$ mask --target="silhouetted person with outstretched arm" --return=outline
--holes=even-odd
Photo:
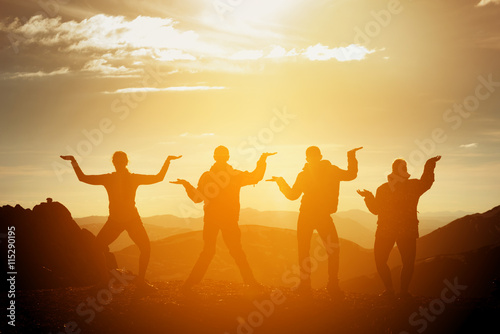
[[[109,203],[109,216],[107,221],[99,232],[96,238],[96,242],[99,253],[101,284],[107,284],[110,277],[105,265],[104,251],[106,247],[114,241],[122,232],[126,230],[132,240],[138,247],[140,251],[139,264],[139,272],[135,282],[138,288],[147,290],[152,288],[145,282],[145,276],[150,256],[150,241],[142,222],[135,204],[136,189],[141,185],[147,185],[161,182],[164,178],[168,169],[171,160],[179,159],[182,156],[168,156],[162,168],[158,174],[154,175],[143,175],[130,173],[127,168],[128,160],[126,153],[118,151],[113,154],[112,161],[116,171],[112,173],[99,175],[88,175],[84,174],[73,156],[61,156],[62,159],[70,161],[77,176],[80,181],[92,185],[103,185],[108,193]]]
[[[375,197],[369,190],[357,191],[364,198],[366,205],[371,213],[378,215],[377,228],[374,249],[376,267],[385,287],[385,291],[380,296],[394,299],[395,295],[390,270],[387,264],[390,253],[396,243],[401,256],[402,263],[400,297],[403,299],[412,298],[408,291],[413,274],[416,254],[416,240],[419,236],[418,229],[417,207],[420,196],[432,187],[434,180],[434,169],[441,156],[437,156],[427,160],[421,179],[410,179],[407,170],[407,162],[402,159],[396,159],[392,165],[392,173],[388,175],[388,182],[381,185],[377,190]]]
[[[306,151],[306,164],[298,175],[294,184],[291,188],[282,177],[273,177],[270,181],[275,181],[278,185],[281,192],[290,200],[297,200],[303,193],[297,227],[298,252],[301,282],[297,289],[299,293],[310,294],[311,290],[310,274],[311,270],[310,248],[311,240],[314,230],[317,230],[327,250],[328,256],[328,266],[329,280],[327,288],[332,298],[341,300],[344,296],[338,285],[339,257],[339,241],[336,229],[332,219],[331,214],[337,211],[340,181],[351,181],[357,177],[358,165],[355,154],[362,147],[347,151],[348,163],[347,171],[331,164],[328,160],[322,160],[321,150],[315,146],[311,146]]]
[[[206,172],[202,174],[196,188],[187,181],[179,179],[170,183],[183,185],[190,199],[196,203],[204,202],[204,218],[203,237],[204,245],[201,253],[189,276],[185,282],[182,289],[184,293],[189,293],[194,285],[200,282],[205,274],[215,254],[217,235],[221,231],[223,239],[238,267],[245,283],[253,287],[259,286],[248,263],[241,244],[241,234],[238,224],[240,208],[239,200],[241,187],[256,184],[263,179],[266,168],[266,158],[276,153],[263,153],[257,163],[256,169],[252,172],[242,171],[234,169],[228,162],[230,156],[227,148],[219,145],[214,152],[215,164]]]

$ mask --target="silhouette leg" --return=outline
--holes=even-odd
[[[189,276],[185,282],[184,287],[189,288],[194,285],[200,282],[205,274],[208,268],[210,263],[214,256],[216,251],[216,244],[219,228],[216,224],[207,222],[205,221],[204,225],[203,234],[204,246],[202,251]]]
[[[311,240],[314,229],[310,216],[300,213],[299,216],[297,226],[298,253],[300,272],[301,286],[308,287],[310,288],[310,281],[311,267],[310,250]]]
[[[109,271],[108,271],[106,263],[106,258],[104,254],[108,247],[113,241],[117,239],[124,229],[116,225],[116,223],[112,223],[108,220],[104,225],[99,232],[96,237],[96,253],[95,257],[98,264],[98,268],[100,278],[102,283],[107,283],[110,277]]]
[[[228,224],[221,229],[223,239],[231,255],[234,259],[239,269],[243,279],[246,284],[253,285],[257,283],[255,279],[252,271],[246,257],[241,244],[241,232],[236,222]]]
[[[407,295],[409,287],[413,274],[414,270],[414,266],[416,254],[416,238],[410,237],[405,237],[397,240],[397,244],[401,257],[402,262],[401,281],[401,295]]]
[[[334,224],[332,219],[330,215],[323,217],[317,217],[319,218],[317,229],[325,247],[328,257],[328,267],[329,279],[328,288],[333,289],[338,288],[339,257],[339,241],[337,232]]]
[[[139,262],[139,273],[137,279],[140,281],[144,281],[147,268],[149,263],[150,257],[150,241],[144,226],[141,224],[131,229],[126,230],[132,240],[138,247],[140,251]]]
[[[394,291],[390,269],[387,264],[388,259],[395,242],[393,238],[386,236],[381,236],[377,235],[375,239],[374,248],[375,261],[377,270],[380,277],[385,287],[386,291]]]

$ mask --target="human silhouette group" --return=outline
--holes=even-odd
[[[311,146],[306,149],[306,162],[291,188],[282,177],[273,176],[266,181],[275,182],[285,197],[290,200],[296,200],[302,196],[297,225],[298,259],[300,270],[300,283],[295,290],[302,295],[311,295],[311,283],[310,246],[313,233],[316,229],[327,250],[328,258],[328,280],[327,289],[333,300],[344,300],[344,294],[339,287],[338,275],[339,269],[339,239],[331,214],[337,212],[340,185],[340,181],[351,181],[357,177],[358,165],[356,153],[362,146],[347,152],[348,169],[341,169],[324,159],[318,146]],[[214,149],[214,164],[202,174],[196,186],[183,179],[178,179],[169,183],[182,185],[190,199],[195,203],[204,203],[203,248],[190,274],[182,286],[182,293],[192,293],[192,287],[202,280],[216,252],[216,242],[219,231],[245,282],[250,288],[263,289],[254,276],[241,244],[241,232],[238,225],[240,208],[240,190],[242,186],[255,185],[263,180],[267,165],[267,158],[277,153],[262,153],[252,172],[235,169],[228,163],[230,157],[229,150],[222,145]],[[382,297],[396,298],[387,261],[392,248],[397,245],[402,261],[400,298],[411,298],[409,289],[414,267],[418,234],[417,204],[420,196],[430,188],[434,181],[434,169],[441,156],[436,156],[427,160],[421,179],[410,179],[405,159],[396,159],[392,165],[392,173],[388,175],[388,182],[381,185],[374,196],[369,190],[358,190],[370,212],[378,216],[374,250],[376,267],[385,287]],[[145,280],[150,254],[150,241],[135,205],[136,190],[141,185],[149,185],[163,181],[171,162],[183,156],[168,156],[159,173],[155,175],[134,174],[127,169],[128,159],[126,153],[117,150],[111,159],[116,172],[99,175],[84,175],[74,156],[60,156],[70,162],[79,180],[88,184],[105,186],[109,200],[109,217],[97,236],[95,250],[99,265],[100,286],[105,286],[110,278],[103,251],[125,230],[139,249],[139,271],[135,281],[138,291],[149,293],[156,289]]]

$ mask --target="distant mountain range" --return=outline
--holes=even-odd
[[[365,248],[373,248],[376,226],[377,216],[362,210],[351,210],[333,214],[334,222],[340,237],[354,242]],[[190,231],[203,230],[203,218],[182,218],[171,215],[159,215],[156,216],[141,218],[152,240],[158,240],[179,233]],[[239,225],[256,225],[296,230],[298,212],[280,211],[259,211],[251,208],[241,209]],[[420,234],[422,237],[458,217],[457,213],[443,212],[434,214],[433,213],[421,215],[420,228]],[[86,228],[96,234],[108,218],[103,216],[92,216],[81,218],[74,219],[82,228]],[[119,250],[133,244],[128,235],[122,235],[109,247],[113,251]]]
[[[258,280],[267,285],[282,286],[290,285],[298,276],[296,231],[289,229],[251,225],[242,225],[241,229],[242,233],[242,243],[248,259]],[[203,246],[201,231],[193,231],[152,242],[151,258],[148,270],[148,276],[150,280],[155,281],[164,280],[185,279],[192,268]],[[348,278],[355,277],[366,272],[371,273],[376,269],[371,252],[350,241],[342,239],[340,243],[341,251],[341,266],[342,276]],[[222,239],[220,234],[217,244],[217,253],[207,273],[207,278],[218,280],[241,281],[239,272]],[[316,254],[318,268],[312,275],[316,287],[326,284],[327,272],[327,266],[324,256],[325,252],[319,236],[315,235],[311,246],[312,254]],[[135,272],[137,268],[138,248],[131,246],[115,253],[119,266]]]
[[[143,224],[146,230],[151,241],[158,240],[174,235],[184,233],[191,231],[191,230],[187,228],[165,227],[161,227],[157,225],[147,224]],[[109,245],[110,252],[118,251],[133,244],[132,240],[130,238],[127,233],[122,233],[113,243]],[[102,227],[103,227],[104,223],[88,223],[90,224],[79,225],[84,229],[88,230],[93,234],[97,236]]]
[[[7,206],[0,208],[1,223],[16,226],[16,246],[19,268],[23,273],[19,288],[35,288],[88,285],[96,281],[96,265],[92,250],[94,237],[105,221],[106,217],[90,217],[74,220],[69,212],[61,203],[49,201],[29,209]],[[413,289],[421,294],[436,294],[441,287],[445,278],[451,280],[457,277],[466,284],[475,287],[468,290],[472,294],[483,294],[493,289],[492,282],[500,282],[500,274],[496,265],[500,259],[500,206],[486,212],[464,216],[418,239],[417,264]],[[257,279],[264,284],[272,286],[292,286],[298,279],[296,227],[297,212],[261,212],[245,208],[241,214],[242,243]],[[152,256],[147,276],[150,281],[185,280],[202,249],[202,218],[184,219],[173,216],[163,215],[143,219],[152,240]],[[340,236],[340,274],[341,284],[346,290],[364,292],[377,292],[381,290],[373,258],[373,250],[369,247],[373,236],[376,217],[362,211],[350,211],[334,215],[334,219]],[[220,236],[216,255],[205,278],[223,281],[241,281],[240,275]],[[109,268],[118,267],[137,272],[138,252],[136,245],[126,246],[129,242],[123,239],[117,241],[114,249],[125,248],[107,255]],[[315,233],[311,247],[311,254],[314,259],[312,274],[313,286],[317,288],[325,286],[327,278],[327,266],[324,249],[319,236]],[[394,276],[398,275],[400,260],[398,252],[394,249],[389,260]]]
[[[242,241],[245,251],[258,279],[266,285],[290,286],[297,277],[297,252],[296,231],[289,229],[250,225],[241,225]],[[418,239],[417,256],[421,263],[437,263],[435,258],[443,260],[445,255],[462,257],[462,253],[500,243],[500,234],[498,228],[500,221],[500,206],[482,214],[475,214],[458,219],[442,228]],[[201,230],[187,233],[173,236],[152,243],[152,255],[148,275],[153,280],[186,279],[202,247],[202,239]],[[375,267],[372,250],[363,248],[351,241],[341,239],[340,279],[345,282],[354,279],[364,283],[369,291],[381,291],[379,279],[375,274]],[[217,280],[241,281],[240,275],[221,238],[219,236],[217,253],[206,277]],[[136,272],[138,252],[136,247],[132,246],[115,253],[119,265]],[[327,268],[326,261],[317,261],[318,265],[312,276],[314,287],[323,287],[327,282]],[[311,254],[321,254],[322,248],[320,239],[316,234],[311,247]],[[388,263],[393,268],[401,264],[398,251],[394,249]],[[361,289],[351,282],[346,285],[356,290]],[[276,213],[282,217],[287,218],[288,213]],[[284,224],[276,221],[275,225]],[[346,220],[338,220],[338,222],[346,222]]]

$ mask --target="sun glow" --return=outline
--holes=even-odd
[[[253,21],[257,21],[257,22],[274,18],[280,13],[287,9],[292,7],[296,1],[294,0],[239,0],[237,1],[232,1],[237,5],[234,8],[233,14],[236,19],[244,20],[249,22]]]

